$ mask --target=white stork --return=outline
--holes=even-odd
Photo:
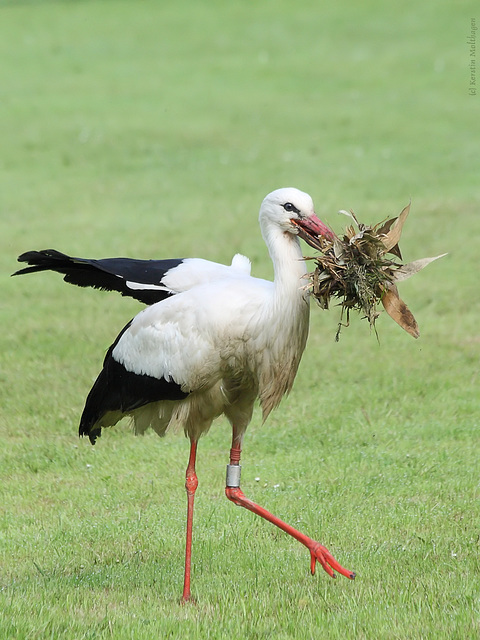
[[[274,282],[251,277],[249,259],[237,254],[230,267],[199,259],[145,261],[122,258],[97,260],[73,258],[52,250],[22,254],[18,259],[31,265],[16,274],[53,269],[62,273],[66,281],[79,285],[117,291],[151,305],[139,313],[121,332],[106,354],[102,370],[88,395],[78,431],[94,444],[103,427],[113,426],[124,416],[132,416],[136,433],[142,433],[150,426],[162,437],[169,428],[182,427],[190,442],[190,456],[186,472],[187,510],[187,533],[183,601],[191,599],[190,580],[194,497],[198,484],[195,468],[198,439],[208,431],[214,419],[224,413],[232,426],[233,434],[225,489],[227,498],[268,520],[305,545],[310,550],[312,575],[317,562],[334,578],[334,570],[353,580],[356,574],[343,568],[325,547],[295,529],[247,498],[240,489],[240,460],[243,437],[251,419],[255,400],[259,398],[264,420],[291,389],[307,339],[309,320],[309,295],[305,286],[307,270],[300,247],[299,236],[314,246],[318,235],[332,236],[332,232],[316,217],[311,196],[294,188],[283,188],[268,194],[260,207],[259,223],[274,266]]]

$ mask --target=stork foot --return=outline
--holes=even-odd
[[[355,573],[346,569],[339,564],[326,547],[312,540],[313,545],[308,545],[311,556],[311,572],[313,576],[315,574],[316,562],[318,561],[322,567],[332,579],[336,577],[335,571],[350,579],[355,579],[356,575]]]
[[[318,561],[322,567],[332,578],[336,577],[334,571],[350,579],[355,579],[355,573],[342,567],[325,547],[309,537],[294,528],[246,497],[240,488],[227,486],[225,490],[227,498],[238,506],[242,506],[272,523],[290,535],[308,548],[311,555],[311,570],[312,576],[315,572],[316,562]]]

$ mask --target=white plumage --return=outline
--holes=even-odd
[[[250,275],[251,271],[251,263],[248,258],[240,254],[236,254],[233,258],[230,266],[221,264],[198,258],[189,258],[182,260],[180,265],[166,273],[162,279],[162,284],[152,284],[148,285],[142,282],[126,281],[126,287],[132,291],[143,291],[148,290],[153,291],[173,293],[180,293],[199,285],[227,278],[234,278],[238,275]]]
[[[274,266],[275,278],[273,282],[249,276],[249,259],[237,255],[229,267],[206,261],[195,260],[195,267],[187,260],[164,277],[161,286],[177,293],[147,308],[138,314],[119,337],[108,355],[94,392],[87,401],[82,422],[82,433],[97,433],[99,428],[115,424],[125,413],[133,416],[136,432],[142,432],[150,426],[162,436],[169,426],[182,426],[190,440],[196,440],[209,429],[213,419],[224,413],[234,428],[237,438],[241,438],[251,418],[255,399],[259,397],[265,419],[291,387],[305,346],[308,331],[309,303],[305,278],[307,271],[297,236],[298,226],[315,220],[312,200],[308,195],[295,189],[281,189],[267,196],[262,204],[259,220]],[[161,394],[143,393],[140,385],[133,407],[130,400],[121,406],[103,406],[104,400],[117,385],[118,375],[128,375],[132,381],[139,376],[162,381]],[[170,386],[177,395],[179,387],[185,397],[172,399],[167,392]],[[117,375],[103,375],[113,359]]]
[[[197,440],[210,426],[213,419],[224,412],[240,439],[250,420],[255,399],[259,397],[265,418],[291,388],[305,346],[308,330],[309,308],[305,277],[307,272],[292,217],[309,220],[314,214],[312,199],[308,195],[293,189],[282,189],[266,197],[260,212],[260,223],[275,269],[275,282],[251,277],[245,268],[247,258],[237,256],[231,268],[205,261],[190,280],[183,277],[187,269],[182,265],[163,281],[166,286],[180,293],[149,307],[137,315],[118,340],[110,356],[129,373],[146,376],[178,385],[188,396],[174,402],[168,398],[146,403],[130,412],[134,419],[136,432],[142,432],[150,426],[162,436],[169,426],[182,426],[190,440]],[[116,410],[105,414],[93,427],[113,425],[122,415]],[[291,204],[299,213],[284,210],[285,203]]]

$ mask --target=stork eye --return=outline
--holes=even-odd
[[[284,210],[288,212],[292,212],[297,214],[301,213],[300,212],[292,203],[288,202],[283,205]]]

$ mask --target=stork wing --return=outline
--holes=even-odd
[[[239,254],[235,255],[230,266],[197,258],[154,260],[142,260],[127,258],[88,259],[69,256],[55,250],[51,250],[31,251],[19,256],[18,261],[30,264],[12,275],[20,275],[43,271],[54,271],[63,274],[66,282],[83,287],[89,287],[109,291],[116,291],[125,296],[131,297],[147,305],[151,305],[179,292],[188,290],[195,286],[220,280],[226,277],[250,275],[250,261]]]
[[[166,286],[162,284],[162,280],[167,273],[181,264],[184,260],[178,259],[156,260],[141,260],[126,258],[88,259],[72,257],[55,250],[28,251],[18,257],[18,262],[26,262],[29,266],[18,271],[12,275],[20,275],[42,271],[55,271],[64,275],[64,281],[83,287],[89,287],[109,291],[115,291],[149,305],[158,302],[175,293]]]

